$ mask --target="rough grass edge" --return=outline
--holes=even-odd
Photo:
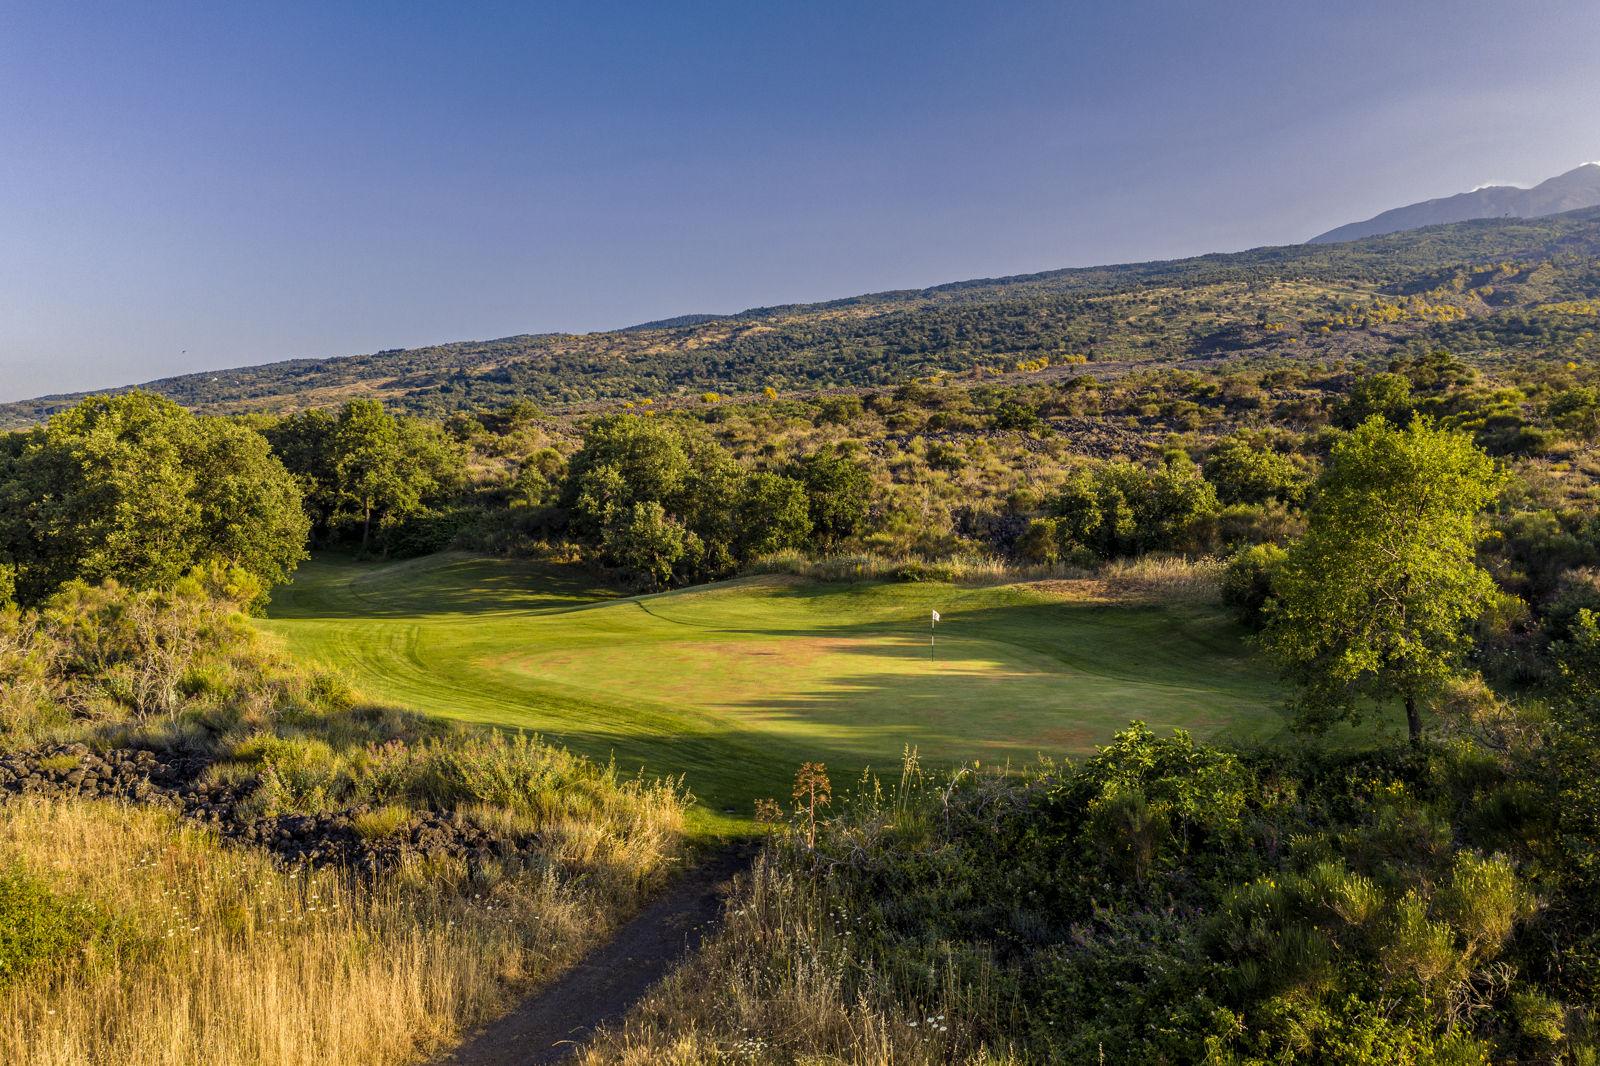
[[[1215,602],[1219,597],[1224,562],[1211,556],[1150,555],[1135,559],[1110,561],[1095,569],[1059,564],[1051,565],[1015,564],[993,556],[974,554],[935,559],[917,555],[889,555],[874,553],[852,553],[814,557],[788,550],[759,558],[746,569],[746,574],[781,574],[822,582],[931,581],[978,585],[1054,581],[1098,584],[1106,595],[1115,599],[1169,602]]]

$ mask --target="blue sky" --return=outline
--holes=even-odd
[[[1501,2],[957,3],[562,3],[66,4],[0,0],[0,399],[124,383],[193,370],[527,332],[602,329],[669,315],[817,299],[975,277],[1292,242],[1398,204],[1502,180],[1530,183],[1600,156],[1600,14],[1592,0]]]

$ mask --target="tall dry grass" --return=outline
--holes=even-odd
[[[912,1011],[851,993],[847,976],[858,971],[858,957],[845,918],[830,911],[824,894],[780,860],[765,854],[747,877],[719,935],[708,943],[692,964],[669,979],[636,1008],[622,1028],[601,1034],[578,1060],[583,1066],[707,1066],[714,1063],[849,1063],[855,1066],[933,1066],[955,1062],[999,1062],[982,1052],[976,1057],[958,1055],[942,1016],[952,1013],[933,1003]]]
[[[1219,601],[1222,574],[1226,563],[1212,557],[1159,556],[1151,555],[1129,560],[1118,560],[1106,564],[1099,575],[1109,595],[1116,599],[1155,602],[1213,603]]]
[[[962,555],[940,559],[860,553],[813,558],[793,550],[762,557],[750,566],[747,572],[792,575],[815,581],[836,582],[896,580],[944,581],[959,584],[992,584],[1014,582],[1069,582],[1081,585],[1085,593],[1119,600],[1149,602],[1216,602],[1220,595],[1220,582],[1225,563],[1212,557],[1149,555],[1133,559],[1108,561],[1093,570],[1071,565],[1016,564],[988,555]]]
[[[996,1066],[1017,1060],[961,1028],[957,1018],[1015,1013],[1016,1008],[986,962],[957,971],[950,959],[898,982],[883,968],[886,963],[872,932],[814,863],[802,832],[792,824],[779,830],[730,898],[723,928],[703,946],[698,956],[648,995],[618,1028],[601,1032],[578,1060],[584,1066],[708,1066],[715,1063],[850,1064],[857,1066]],[[836,846],[829,854],[868,863],[889,832],[919,832],[928,825],[942,780],[924,774],[914,751],[908,750],[898,785],[863,784],[857,799],[828,821],[826,830]],[[996,794],[1012,787],[1004,774],[972,775],[977,786]],[[931,990],[919,1000],[908,999],[895,986],[919,985]]]
[[[746,573],[791,575],[817,581],[841,582],[891,580],[914,581],[942,581],[960,584],[987,584],[1029,580],[1083,578],[1093,572],[1067,565],[1019,565],[991,555],[965,554],[936,558],[914,555],[889,555],[867,552],[812,557],[797,551],[785,551],[764,556],[750,564]]]
[[[207,830],[164,812],[99,802],[17,799],[0,809],[0,868],[19,867],[58,891],[87,901],[124,931],[110,945],[92,941],[72,957],[50,961],[0,987],[0,1061],[13,1066],[304,1066],[325,1063],[378,1066],[419,1061],[498,1008],[510,983],[540,982],[568,964],[609,931],[671,855],[648,841],[629,841],[627,834],[557,833],[541,870],[480,870],[475,880],[450,864],[407,868],[373,886],[362,886],[333,871],[283,870],[263,852],[222,846]],[[562,866],[594,870],[593,877],[562,876]]]

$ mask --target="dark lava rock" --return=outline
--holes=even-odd
[[[216,828],[222,837],[271,850],[284,863],[346,866],[365,873],[378,873],[413,857],[461,859],[475,867],[493,856],[509,856],[534,842],[505,840],[469,821],[441,811],[422,812],[393,834],[368,838],[359,833],[357,816],[370,809],[365,804],[327,813],[260,815],[248,804],[249,788],[203,780],[210,761],[195,756],[124,747],[100,753],[78,743],[0,753],[0,797],[23,794],[87,797],[169,807]]]

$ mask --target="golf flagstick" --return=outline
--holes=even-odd
[[[932,610],[931,614],[930,629],[930,662],[934,661],[935,627],[941,616],[937,610]]]

